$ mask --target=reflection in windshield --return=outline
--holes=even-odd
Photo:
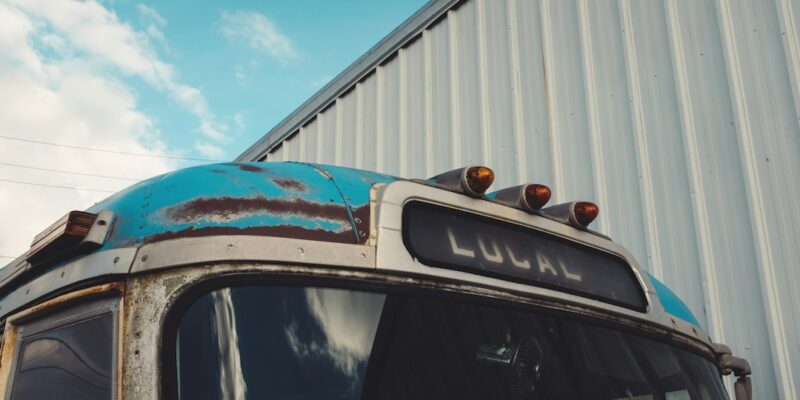
[[[313,356],[330,358],[341,372],[353,378],[358,378],[358,367],[367,361],[371,350],[377,326],[375,322],[379,319],[383,304],[383,296],[369,293],[313,288],[307,288],[305,294],[308,310],[314,318],[324,337],[323,343],[313,342],[305,343],[298,338],[298,324],[293,322],[286,327],[287,340],[295,354],[301,357]],[[364,328],[355,331],[354,327]]]
[[[217,290],[196,300],[181,320],[177,341],[178,394],[182,399],[476,399],[536,400],[541,399],[697,399],[710,400],[727,399],[716,368],[711,362],[691,352],[636,335],[571,319],[444,299],[321,288],[283,287],[241,287]]]
[[[220,373],[219,381],[223,399],[246,400],[246,386],[242,372],[240,349],[238,341],[238,331],[236,327],[236,320],[230,288],[225,288],[211,293],[214,313],[214,322],[212,327],[218,344],[218,360]]]

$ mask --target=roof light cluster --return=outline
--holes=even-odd
[[[487,199],[491,201],[509,206],[581,229],[586,229],[591,222],[595,220],[599,213],[599,208],[596,204],[586,201],[577,201],[559,204],[544,208],[552,195],[551,189],[545,185],[539,184],[525,184],[502,189],[485,195],[494,180],[495,174],[490,168],[483,166],[471,166],[449,171],[430,178],[424,182],[444,189],[460,193],[473,197]]]

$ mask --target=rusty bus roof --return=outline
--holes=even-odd
[[[345,243],[364,244],[369,220],[369,188],[376,183],[386,183],[397,179],[386,175],[346,168],[302,163],[230,163],[206,165],[184,169],[150,179],[112,196],[90,208],[90,213],[110,209],[117,217],[114,227],[102,249],[139,245],[166,239],[227,234],[273,236]]]
[[[130,264],[113,266],[120,257],[134,257],[138,248],[170,239],[236,235],[296,239],[352,245],[367,245],[370,231],[370,190],[374,184],[395,182],[403,179],[373,172],[325,165],[289,162],[285,163],[230,163],[196,166],[172,172],[140,182],[98,203],[87,210],[92,213],[113,212],[113,222],[102,245],[92,251],[60,261],[56,264],[35,267],[25,261],[24,255],[0,270],[0,316],[5,315],[19,305],[34,302],[54,292],[86,279],[87,266],[97,264],[92,258],[101,259],[100,264],[109,265],[107,272],[92,272],[93,276],[130,274]],[[696,326],[700,325],[689,309],[670,289],[648,274],[656,290],[657,297],[667,313]],[[59,277],[49,288],[34,287],[37,280],[48,274]],[[21,290],[24,296],[4,305]],[[79,272],[70,277],[70,264]],[[53,274],[61,268],[62,274]]]

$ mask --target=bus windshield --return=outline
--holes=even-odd
[[[505,399],[518,400],[555,399],[728,399],[714,363],[698,354],[653,339],[572,318],[459,299],[312,287],[245,286],[218,289],[197,298],[181,317],[174,348],[175,370],[171,390],[180,399]]]

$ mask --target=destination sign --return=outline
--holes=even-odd
[[[422,202],[410,202],[403,209],[403,235],[405,246],[414,257],[427,266],[459,270],[562,291],[641,311],[645,310],[646,304],[643,290],[631,267],[620,257],[537,230],[471,213]]]

